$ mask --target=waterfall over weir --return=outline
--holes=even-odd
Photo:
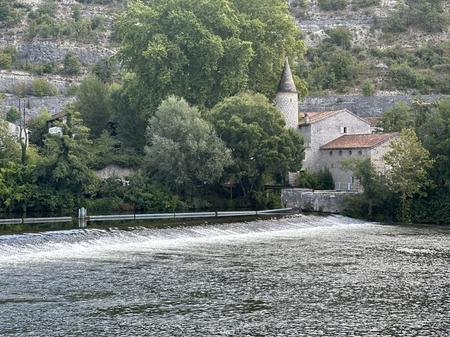
[[[167,226],[139,226],[137,222],[128,222],[124,228],[90,228],[0,236],[0,337],[42,336],[49,337],[96,337],[100,336],[127,337],[221,337],[272,336],[280,337],[323,336],[343,337],[356,336],[379,337],[450,336],[450,227],[415,226],[393,226],[371,223],[339,216],[298,216],[237,223]]]
[[[138,251],[152,252],[167,248],[186,247],[193,245],[230,243],[289,236],[304,236],[313,235],[332,229],[343,228],[361,225],[365,222],[340,216],[330,216],[326,217],[299,215],[280,219],[270,219],[244,223],[210,224],[162,228],[130,227],[125,230],[116,228],[104,229],[82,229],[26,234],[0,236],[0,263],[11,263],[48,261],[53,259],[101,257],[111,255],[115,252]]]

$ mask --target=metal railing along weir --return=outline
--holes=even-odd
[[[69,222],[81,219],[88,221],[86,222],[107,221],[118,221],[141,220],[155,220],[186,219],[209,218],[243,217],[248,216],[259,216],[257,215],[265,216],[286,214],[292,211],[292,208],[284,208],[280,209],[276,209],[256,211],[227,211],[205,212],[195,212],[191,213],[187,212],[181,213],[166,213],[144,214],[107,215],[102,215],[86,216],[82,218],[74,217],[60,217],[38,218],[26,218],[4,219],[0,219],[0,224],[31,224],[46,223]]]

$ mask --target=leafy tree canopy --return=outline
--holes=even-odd
[[[433,161],[430,157],[430,153],[422,145],[415,132],[410,129],[404,129],[398,139],[392,141],[391,149],[384,157],[386,164],[389,169],[387,173],[388,184],[392,190],[399,193],[402,206],[400,218],[403,221],[410,221],[409,206],[406,200],[412,198],[415,194],[420,193],[427,184],[427,179],[428,170],[433,166]]]
[[[117,37],[121,44],[119,57],[125,67],[135,74],[139,85],[135,95],[139,96],[143,105],[151,111],[170,94],[185,98],[190,103],[207,107],[213,106],[224,98],[248,89],[268,95],[273,95],[283,66],[284,57],[288,55],[294,61],[302,57],[305,49],[298,28],[290,16],[287,3],[281,0],[260,0],[256,1],[238,0],[154,0],[146,2],[139,1],[131,4],[126,12],[117,21]]]
[[[270,103],[267,98],[260,94],[252,94],[248,93],[226,99],[214,107],[210,114],[209,118],[215,126],[219,136],[231,150],[234,160],[234,165],[227,170],[229,178],[239,183],[244,195],[248,195],[252,191],[261,190],[265,182],[270,183],[283,181],[289,171],[294,172],[300,170],[303,157],[303,139],[296,130],[286,129],[284,120],[279,110]]]
[[[202,119],[200,113],[196,108],[190,107],[184,99],[179,99],[171,96],[160,105],[154,117],[150,119],[147,135],[148,145],[145,150],[148,174],[171,190],[183,193],[189,192],[193,189],[216,182],[222,176],[224,168],[230,164],[231,160],[230,152],[216,134],[212,126],[206,121]]]

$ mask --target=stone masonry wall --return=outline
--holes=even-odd
[[[281,199],[283,207],[291,208],[303,211],[309,211],[338,214],[343,212],[345,207],[345,201],[347,197],[357,194],[354,192],[322,191],[315,191],[307,189],[298,189],[294,188],[292,189],[283,189],[281,195]]]
[[[25,103],[26,116],[30,117],[34,117],[38,115],[43,109],[47,109],[51,115],[57,114],[63,110],[66,105],[74,101],[75,97],[58,96],[46,97],[34,97],[30,96],[22,100],[21,104]],[[19,97],[12,95],[8,95],[2,100],[0,100],[0,117],[8,111],[12,107],[19,107]]]
[[[311,155],[304,160],[304,167],[314,171],[318,171],[324,167],[321,164],[318,160],[319,152],[320,147],[335,139],[336,139],[345,134],[340,129],[347,126],[347,134],[359,134],[370,133],[370,126],[359,118],[347,112],[341,112],[328,118],[315,123],[311,125],[311,136],[310,151],[307,152]]]
[[[322,96],[318,97],[310,96],[304,98],[299,104],[300,111],[307,112],[317,112],[347,109],[360,116],[366,117],[373,116],[380,116],[386,111],[393,107],[396,102],[402,101],[410,105],[414,100],[419,98],[428,102],[435,102],[446,96],[444,95],[424,95],[420,96],[404,95],[367,96],[361,96],[341,95],[339,96]]]

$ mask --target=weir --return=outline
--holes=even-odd
[[[87,258],[103,256],[114,256],[115,252],[148,251],[162,250],[175,247],[179,248],[207,244],[236,243],[249,240],[266,239],[273,239],[279,237],[290,237],[310,235],[328,231],[332,228],[342,228],[350,226],[361,226],[361,221],[340,216],[328,216],[328,217],[298,214],[293,216],[276,219],[265,219],[247,222],[214,223],[199,225],[185,225],[156,227],[136,225],[122,229],[114,228],[97,228],[58,230],[45,232],[4,235],[0,236],[0,264],[19,263],[26,263],[73,258]]]
[[[109,221],[149,220],[181,219],[216,218],[241,217],[254,216],[267,216],[289,214],[292,212],[292,208],[273,209],[269,210],[251,211],[226,211],[204,212],[166,213],[144,214],[109,215],[101,215],[87,216],[87,209],[81,208],[78,213],[78,218],[68,217],[26,218],[0,219],[0,225],[17,224],[31,224],[67,222],[79,221],[80,227],[86,227],[88,222]]]

